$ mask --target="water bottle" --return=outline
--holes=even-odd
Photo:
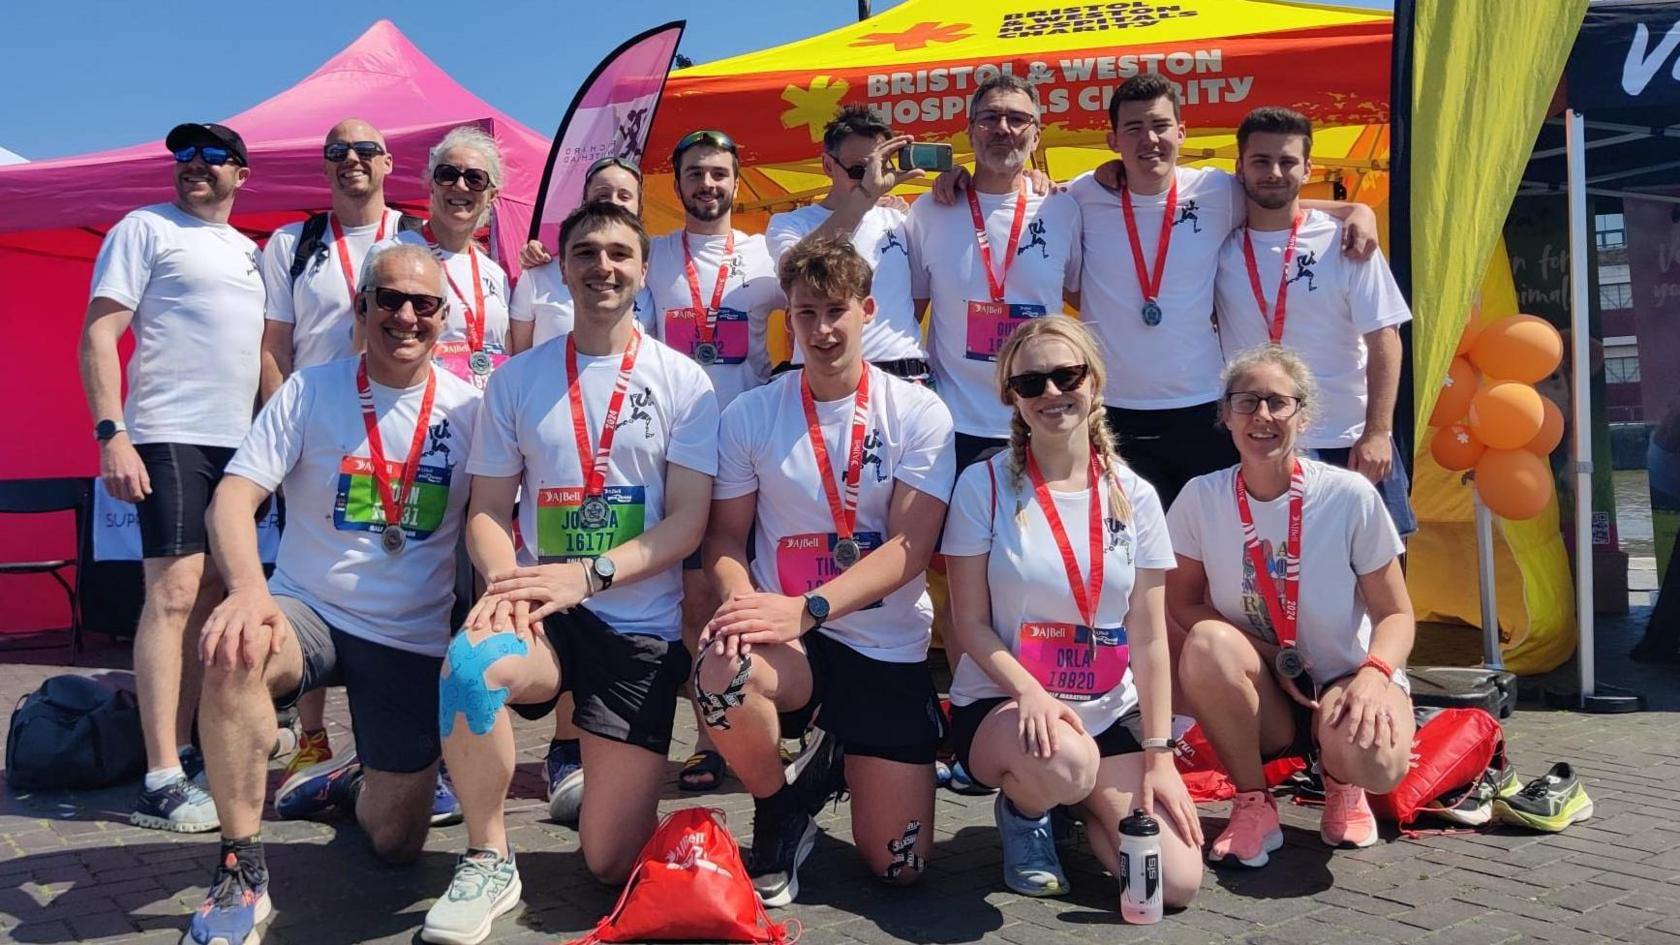
[[[1120,822],[1119,866],[1121,887],[1121,915],[1129,924],[1153,924],[1160,920],[1163,913],[1160,824],[1139,808]]]

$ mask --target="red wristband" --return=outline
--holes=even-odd
[[[1393,667],[1376,657],[1368,654],[1356,671],[1369,667],[1379,670],[1382,674],[1386,682],[1392,682],[1394,673]]]

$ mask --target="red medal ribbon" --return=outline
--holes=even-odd
[[[735,242],[735,235],[733,229],[727,235],[722,258],[717,273],[710,306],[705,306],[700,291],[698,272],[690,250],[687,231],[680,233],[685,265],[685,277],[691,294],[692,306],[697,312],[696,331],[698,343],[707,344],[712,343],[717,319],[730,271],[728,263],[733,254]]]
[[[1164,276],[1164,270],[1171,240],[1178,199],[1178,186],[1175,174],[1167,195],[1160,235],[1153,263],[1152,276],[1145,268],[1142,248],[1129,187],[1122,185],[1121,198],[1127,233],[1139,286],[1146,303],[1157,303]]]
[[[1234,478],[1234,493],[1243,531],[1245,548],[1255,572],[1257,589],[1266,606],[1280,647],[1295,647],[1297,639],[1298,609],[1301,562],[1302,514],[1304,499],[1304,473],[1300,461],[1295,460],[1290,478],[1288,522],[1286,538],[1284,588],[1281,600],[1268,568],[1266,558],[1258,538],[1250,508],[1245,480],[1240,467]]]
[[[360,405],[367,437],[373,477],[387,525],[401,525],[402,508],[408,497],[417,473],[435,397],[436,385],[435,371],[429,364],[426,384],[407,457],[404,462],[401,481],[395,484],[391,482],[375,411],[367,370],[367,361],[365,353],[359,360],[356,378]]]
[[[1294,217],[1284,249],[1282,261],[1282,270],[1276,295],[1275,312],[1269,311],[1263,293],[1257,261],[1250,235],[1250,228],[1245,225],[1243,232],[1243,250],[1250,283],[1260,313],[1267,325],[1272,344],[1281,344],[1286,316],[1287,292],[1290,279],[1290,267],[1294,257],[1299,230],[1304,219],[1304,214],[1297,212]]]
[[[603,494],[608,463],[617,423],[641,341],[641,332],[633,330],[622,357],[614,388],[602,424],[599,444],[591,456],[590,437],[581,391],[575,336],[569,333],[566,342],[567,387],[574,433],[586,496]]]
[[[844,501],[835,482],[832,466],[816,411],[814,398],[806,375],[801,371],[801,397],[813,453],[826,495],[837,534],[842,539],[851,539],[855,533],[866,425],[869,411],[869,365],[864,364],[855,396],[848,449]]]
[[[1087,584],[1081,583],[1078,565],[1066,530],[1034,456],[1029,448],[1027,452],[1027,469],[1034,488],[1036,500],[1047,521],[1061,555],[1070,588],[1085,625],[1092,633],[1091,639],[1094,646],[1097,614],[1103,589],[1104,573],[1102,474],[1096,456],[1092,455],[1088,474],[1089,496],[1088,524],[1090,573]]]
[[[972,183],[965,190],[970,209],[982,262],[992,302],[1004,302],[1008,273],[1016,256],[1028,200],[1024,181],[1017,183],[1015,205],[1001,276],[994,271],[990,240],[980,208],[978,197]]]
[[[356,295],[356,275],[349,257],[349,249],[341,223],[335,214],[329,213],[329,220],[341,267],[346,282],[348,295],[353,305]],[[374,242],[376,244],[385,238],[387,215],[382,212]]]
[[[483,350],[485,345],[486,321],[484,295],[476,249],[469,238],[466,251],[470,261],[475,300],[475,304],[471,307],[450,273],[441,255],[443,251],[436,241],[428,223],[423,232],[424,237],[444,268],[444,272],[450,289],[463,306],[467,340],[469,350],[475,353]]]

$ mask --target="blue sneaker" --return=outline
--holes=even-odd
[[[142,789],[135,809],[129,819],[131,824],[140,827],[183,833],[202,833],[219,829],[219,819],[212,799],[202,788],[187,777],[179,777],[163,787],[153,790]]]
[[[180,749],[178,755],[181,766],[187,778],[202,788],[207,789],[204,758],[199,749],[190,745]]]
[[[1000,835],[1006,886],[1019,894],[1038,897],[1064,895],[1070,891],[1070,885],[1062,869],[1054,842],[1051,818],[1048,812],[1035,819],[1024,818],[1000,791],[994,804],[994,815]]]
[[[959,794],[970,796],[982,796],[993,793],[995,789],[983,785],[975,781],[960,762],[953,760],[948,785],[949,789]]]
[[[584,778],[580,758],[575,743],[552,741],[545,757],[545,775],[551,818],[554,822],[570,826],[577,826],[580,817]]]
[[[255,927],[270,915],[272,907],[268,892],[268,877],[265,867],[239,860],[231,850],[226,853],[213,878],[207,898],[192,916],[188,929],[181,939],[181,945],[244,945],[256,942]]]
[[[360,786],[362,771],[357,755],[353,752],[341,759],[333,759],[300,771],[285,781],[276,794],[274,804],[276,812],[281,819],[299,819],[312,817],[335,808],[352,808]]]
[[[435,827],[452,825],[461,822],[463,815],[459,802],[453,790],[445,767],[441,763],[438,771],[431,816],[431,825]]]

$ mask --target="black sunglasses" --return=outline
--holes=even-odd
[[[1045,372],[1029,372],[1010,376],[1005,385],[1019,397],[1031,399],[1042,396],[1046,390],[1047,382],[1053,382],[1059,392],[1066,393],[1079,388],[1084,382],[1089,372],[1089,364],[1081,364],[1061,367]]]
[[[438,164],[431,175],[434,182],[445,187],[452,187],[459,180],[464,179],[469,190],[476,192],[482,192],[489,188],[492,182],[488,172],[477,168],[462,168],[449,164]]]
[[[400,311],[405,304],[411,305],[417,317],[424,318],[432,316],[442,308],[446,299],[434,295],[407,293],[387,287],[371,287],[363,291],[372,292],[374,303],[381,309],[394,313]]]
[[[174,160],[178,163],[189,163],[198,157],[208,166],[221,166],[231,161],[237,164],[241,163],[237,157],[230,149],[224,147],[200,145],[191,145],[173,152]]]
[[[701,130],[692,132],[680,139],[673,151],[672,165],[679,165],[681,155],[691,148],[700,145],[705,145],[721,149],[733,154],[737,154],[737,145],[728,135],[720,131],[710,130]]]
[[[357,141],[352,143],[338,142],[327,143],[323,148],[323,155],[326,161],[337,164],[344,161],[352,151],[362,160],[370,160],[385,153],[385,149],[376,141]]]
[[[840,162],[839,156],[829,151],[829,156],[835,163],[839,167],[844,171],[849,179],[856,181],[862,180],[867,170],[867,164],[860,164],[853,166],[848,166]]]

